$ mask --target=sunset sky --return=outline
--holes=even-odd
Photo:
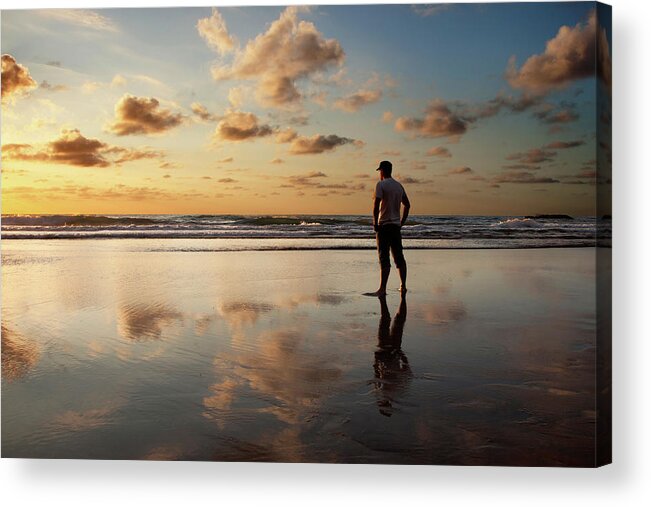
[[[249,7],[2,11],[2,213],[232,213],[236,214],[369,213],[379,160],[392,160],[396,178],[405,184],[415,214],[524,214],[543,213],[594,214],[596,163],[609,163],[610,145],[597,147],[597,121],[609,124],[610,115],[598,109],[597,92],[610,97],[611,20],[596,18],[593,2],[576,3],[273,7]]]

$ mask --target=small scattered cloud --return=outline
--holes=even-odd
[[[205,121],[214,121],[218,119],[218,117],[210,113],[205,106],[198,102],[191,103],[191,110],[200,120]]]
[[[221,119],[217,125],[215,132],[215,138],[230,141],[244,141],[257,138],[269,136],[273,133],[273,129],[268,125],[260,123],[258,118],[254,113],[229,110]]]
[[[382,97],[382,91],[378,89],[372,90],[360,89],[358,91],[339,99],[334,102],[333,107],[340,110],[351,113],[359,111],[362,108],[368,105],[378,102]]]
[[[501,174],[492,179],[492,184],[497,185],[504,183],[531,184],[548,184],[559,183],[559,180],[551,177],[540,177],[530,172],[522,171],[509,171]]]
[[[279,158],[276,158],[270,161],[271,164],[283,164],[285,161],[283,159]]]
[[[436,15],[449,9],[452,6],[449,4],[415,4],[411,6],[411,10],[416,14],[421,17],[428,17]]]
[[[452,156],[450,152],[447,148],[439,146],[438,147],[434,147],[428,150],[427,152],[427,156],[430,156],[442,158],[449,158]]]
[[[464,166],[460,166],[462,167],[458,167],[450,169],[447,173],[449,175],[465,175],[473,173],[473,171],[470,167]]]
[[[392,122],[394,118],[394,114],[393,113],[389,111],[385,111],[382,115],[382,122],[385,123],[390,123]]]
[[[212,68],[213,78],[218,81],[238,79],[256,81],[256,98],[262,105],[279,108],[294,107],[300,104],[304,94],[299,90],[297,82],[329,68],[343,64],[345,57],[345,52],[337,40],[325,38],[311,21],[299,20],[299,13],[306,8],[290,6],[270,25],[267,31],[248,41],[243,49],[235,50],[235,55],[231,64],[219,65]]]
[[[211,17],[200,19],[197,24],[197,30],[208,46],[222,56],[234,50],[236,43],[236,39],[229,34],[225,21],[217,9],[213,7]]]
[[[568,149],[580,146],[585,144],[585,142],[581,140],[577,140],[575,141],[556,141],[548,144],[543,147],[545,149],[552,149],[550,150],[559,149]]]
[[[116,74],[113,78],[111,82],[111,86],[113,87],[117,87],[126,86],[127,82],[126,78],[120,74]]]
[[[538,148],[534,148],[524,152],[513,153],[506,156],[506,160],[517,161],[523,164],[539,164],[545,162],[549,162],[553,161],[557,153],[552,151]]]
[[[133,149],[110,145],[97,139],[87,138],[76,129],[62,131],[60,137],[40,147],[35,147],[29,144],[7,144],[2,146],[2,156],[8,160],[17,160],[69,165],[83,167],[106,167],[144,159],[162,158],[163,154],[158,151],[147,149]]]
[[[245,92],[243,88],[239,87],[234,87],[229,90],[228,95],[228,100],[232,108],[237,109],[243,104]]]
[[[12,101],[15,97],[25,95],[31,90],[37,87],[37,83],[30,75],[28,68],[18,63],[13,56],[4,53],[1,58],[1,102]]]
[[[117,26],[110,18],[93,11],[81,9],[47,9],[36,11],[40,14],[53,19],[81,27],[99,31],[114,32],[119,31]]]
[[[60,92],[69,90],[69,86],[58,84],[60,85],[53,85],[48,82],[49,81],[43,80],[39,86],[40,89],[43,89],[54,92]]]
[[[539,119],[543,123],[553,125],[564,124],[573,122],[577,120],[579,116],[575,109],[575,105],[571,103],[562,103],[561,105],[557,106],[550,104],[544,104],[534,112],[534,116]]]
[[[361,141],[345,137],[341,137],[335,134],[325,135],[318,134],[310,137],[302,136],[297,136],[292,139],[289,150],[291,154],[300,155],[320,154],[326,152],[332,151],[338,147],[349,144],[359,147],[363,145]]]
[[[506,76],[509,83],[513,88],[522,89],[537,94],[545,94],[551,91],[565,88],[571,83],[579,79],[587,78],[595,75],[596,70],[598,34],[603,40],[599,43],[602,47],[601,79],[609,85],[605,70],[609,67],[609,57],[608,44],[603,31],[598,31],[596,11],[592,10],[588,17],[587,22],[580,22],[573,27],[564,25],[559,30],[556,36],[546,42],[545,49],[543,53],[530,56],[521,67],[517,68],[514,55],[510,59],[507,67]]]
[[[394,128],[399,132],[409,132],[419,137],[432,138],[444,137],[457,138],[466,132],[469,124],[469,120],[453,112],[448,105],[440,99],[434,99],[426,108],[424,117],[420,118],[406,117],[401,117],[396,120]]]
[[[119,136],[143,134],[147,135],[164,133],[182,124],[184,120],[184,116],[161,107],[159,101],[155,98],[136,97],[126,93],[118,102],[115,107],[115,121],[108,126],[109,131]]]

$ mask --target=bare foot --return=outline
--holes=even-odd
[[[365,293],[362,295],[373,297],[385,297],[386,295],[386,291],[384,291],[378,290],[374,292]]]

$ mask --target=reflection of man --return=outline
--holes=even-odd
[[[381,269],[381,281],[379,289],[375,293],[367,294],[381,296],[386,294],[386,288],[390,270],[389,250],[393,256],[394,261],[399,271],[401,282],[400,291],[404,294],[406,290],[407,267],[403,252],[401,233],[401,228],[406,222],[410,208],[410,202],[402,185],[392,177],[392,164],[388,161],[382,161],[377,169],[380,173],[380,181],[376,184],[373,213],[373,221]],[[401,203],[404,207],[402,219],[400,215]]]
[[[378,398],[377,403],[381,414],[390,417],[393,412],[393,403],[396,397],[405,390],[411,378],[411,372],[407,357],[401,349],[403,332],[407,314],[406,298],[403,293],[400,305],[391,325],[391,318],[386,301],[386,297],[380,297],[381,315],[378,330],[378,348],[376,352],[374,365],[376,394]]]

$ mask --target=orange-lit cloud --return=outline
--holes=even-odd
[[[564,103],[559,107],[549,104],[542,105],[534,112],[534,116],[544,123],[554,125],[570,123],[575,121],[580,117],[574,108],[574,104],[568,103]]]
[[[11,99],[17,96],[26,94],[30,90],[37,87],[37,83],[31,76],[28,69],[19,63],[9,54],[3,54],[1,58],[1,99],[3,102]]]
[[[473,173],[473,171],[470,167],[464,166],[460,166],[462,167],[458,167],[450,169],[447,174],[450,175],[465,175]]]
[[[235,39],[229,34],[226,24],[218,10],[213,7],[212,14],[209,18],[205,18],[198,21],[197,25],[197,29],[202,38],[204,39],[210,48],[216,51],[222,56],[233,50],[236,43]]]
[[[292,139],[289,150],[291,154],[302,155],[319,154],[333,150],[340,146],[351,144],[358,147],[362,146],[364,142],[357,140],[339,136],[334,134],[326,135],[318,134],[310,137],[300,136],[296,136]]]
[[[274,130],[268,125],[259,123],[257,116],[253,113],[228,110],[218,124],[215,131],[215,137],[218,139],[232,141],[243,141],[271,135]]]
[[[337,100],[334,102],[333,107],[348,112],[356,112],[365,106],[379,101],[382,96],[382,91],[378,89],[374,90],[370,90],[360,89],[359,91]]]
[[[537,148],[536,148],[523,152],[514,153],[506,156],[506,160],[515,160],[525,164],[537,164],[552,161],[557,154],[555,152]]]
[[[449,158],[452,156],[450,152],[447,148],[438,146],[440,147],[434,147],[427,151],[427,155],[430,156],[438,157],[443,158]]]
[[[62,130],[60,137],[40,147],[35,147],[28,144],[8,144],[2,146],[2,156],[8,160],[17,160],[64,164],[83,167],[103,167],[143,159],[160,158],[164,155],[160,152],[147,149],[131,149],[110,145],[97,139],[84,137],[78,129]]]
[[[197,102],[191,103],[191,109],[193,113],[203,121],[215,121],[218,117],[210,113],[205,106]]]
[[[308,77],[318,72],[343,63],[345,56],[343,49],[335,39],[325,39],[312,22],[297,19],[300,8],[291,5],[283,11],[278,19],[274,21],[266,32],[249,41],[243,49],[236,52],[233,64],[213,67],[212,72],[214,80],[248,79],[257,82],[256,97],[262,104],[273,107],[283,107],[295,105],[301,102],[303,96],[297,85],[297,81]]]
[[[532,173],[524,171],[508,171],[496,176],[492,181],[493,184],[507,183],[530,184],[540,184],[559,183],[559,180],[551,177],[539,177]]]
[[[127,94],[118,101],[115,107],[115,121],[108,126],[108,130],[113,133],[120,136],[139,134],[157,134],[165,132],[180,125],[184,121],[184,116],[179,113],[175,113],[161,107],[158,100],[154,98],[137,97]]]
[[[556,141],[548,144],[543,147],[545,149],[568,149],[580,146],[585,144],[584,141],[577,140],[575,141]]]
[[[422,137],[434,138],[441,137],[457,137],[465,133],[468,127],[469,120],[453,112],[447,104],[440,99],[435,99],[426,107],[424,118],[402,117],[398,118],[395,123],[395,130],[399,132],[410,132],[417,136]]]
[[[519,70],[516,66],[515,57],[511,57],[508,64],[506,75],[509,84],[515,88],[522,89],[538,94],[544,94],[554,90],[565,88],[573,81],[594,76],[596,68],[598,31],[596,11],[592,10],[586,23],[579,23],[573,27],[567,26],[562,26],[555,37],[546,42],[545,51],[541,54],[534,55],[528,58]],[[609,57],[608,44],[602,29],[598,33],[601,39],[599,43],[601,50],[600,77],[609,86]]]

